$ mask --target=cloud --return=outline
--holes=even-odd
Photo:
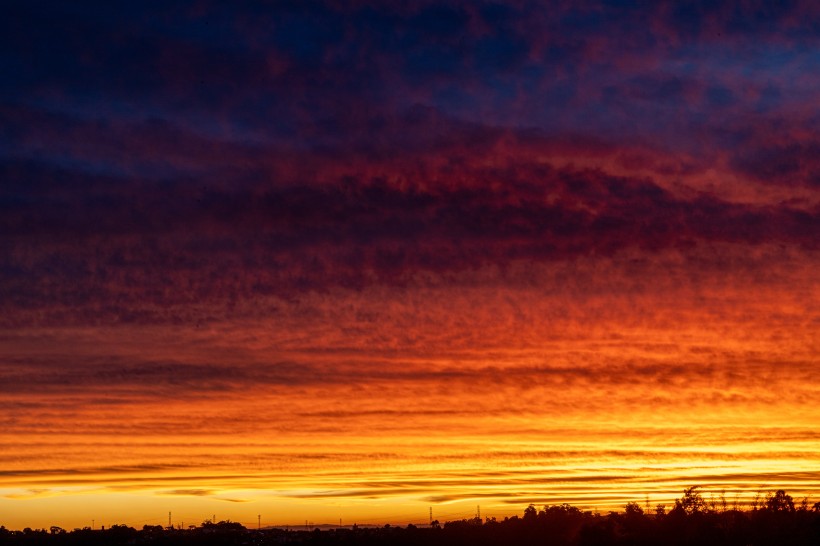
[[[250,502],[250,499],[230,498],[217,496],[220,492],[210,489],[206,489],[197,488],[193,489],[176,489],[156,492],[157,495],[168,496],[184,496],[205,497],[209,497],[216,500],[233,503],[243,503]],[[188,479],[189,483],[194,483],[194,479]]]
[[[206,489],[175,489],[173,490],[169,490],[156,493],[160,495],[181,496],[213,496],[215,493],[215,491]]]
[[[634,249],[651,254],[670,250],[728,243],[738,245],[782,244],[810,251],[816,247],[817,208],[735,203],[704,193],[683,196],[647,178],[617,176],[601,171],[510,161],[484,168],[476,158],[455,170],[434,168],[425,176],[393,181],[389,169],[381,176],[363,177],[352,172],[328,184],[227,190],[197,190],[193,196],[183,183],[162,192],[141,186],[141,203],[132,201],[128,179],[103,193],[50,195],[46,204],[32,199],[42,194],[36,190],[10,208],[3,222],[10,251],[0,265],[8,319],[14,320],[16,309],[36,309],[47,304],[84,322],[95,317],[116,317],[125,323],[162,320],[158,314],[178,306],[193,307],[213,299],[248,300],[258,296],[340,288],[358,289],[369,284],[404,284],[424,274],[440,277],[485,267],[507,268],[521,262],[552,263],[592,256],[618,256]],[[43,170],[30,171],[34,189]],[[25,180],[26,169],[11,178]]]
[[[58,493],[51,489],[45,488],[28,488],[25,492],[21,493],[13,493],[4,495],[3,497],[9,499],[29,499],[46,497],[53,496]]]
[[[751,149],[742,153],[734,161],[734,165],[739,171],[748,176],[763,183],[786,186],[791,185],[799,186],[804,185],[812,187],[820,186],[820,163],[817,159],[820,155],[820,142],[802,142],[798,141],[782,145],[766,146]]]

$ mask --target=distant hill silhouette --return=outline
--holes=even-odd
[[[692,545],[707,546],[820,545],[820,502],[811,505],[806,498],[798,504],[783,490],[773,491],[764,498],[757,498],[750,509],[729,508],[723,498],[706,500],[695,487],[687,488],[669,511],[660,504],[649,514],[636,503],[628,503],[622,511],[603,515],[583,511],[568,504],[542,507],[528,506],[521,517],[458,520],[421,527],[410,525],[406,527],[386,525],[382,527],[302,531],[275,529],[249,530],[240,524],[228,521],[214,522],[208,521],[185,530],[146,525],[140,530],[124,525],[115,525],[103,530],[77,529],[69,532],[60,528],[12,530],[0,526],[0,546],[262,546],[282,544],[344,546],[639,546],[661,545],[676,546]]]

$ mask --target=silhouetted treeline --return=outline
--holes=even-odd
[[[409,526],[359,527],[308,531],[275,529],[249,530],[235,522],[205,522],[200,526],[183,530],[146,525],[140,530],[123,525],[116,525],[104,530],[78,529],[69,532],[56,527],[50,529],[13,531],[0,527],[0,546],[258,546],[280,544],[344,546],[623,546],[665,545],[738,546],[783,544],[820,546],[820,502],[811,505],[805,500],[798,504],[781,489],[755,501],[750,510],[731,509],[723,499],[708,501],[693,487],[686,490],[669,510],[660,505],[647,512],[637,503],[628,503],[623,511],[600,514],[582,511],[568,504],[538,508],[531,504],[520,517],[459,520],[428,526]]]

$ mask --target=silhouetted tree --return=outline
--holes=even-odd
[[[523,518],[524,522],[529,523],[534,523],[537,519],[538,514],[537,510],[533,504],[530,504],[524,511]]]
[[[656,518],[658,518],[663,517],[666,513],[666,506],[663,504],[658,504],[655,508],[655,514]]]
[[[681,510],[687,514],[691,514],[703,512],[707,510],[707,504],[706,502],[697,490],[699,486],[693,486],[685,490],[682,497],[675,501],[675,509]]]
[[[777,490],[774,494],[770,494],[766,497],[765,504],[766,509],[773,512],[782,512],[780,511],[790,512],[794,512],[794,505],[792,497],[790,495],[786,494],[784,490]]]

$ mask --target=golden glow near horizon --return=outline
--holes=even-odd
[[[277,301],[278,315],[248,320],[214,321],[203,327],[116,326],[105,328],[44,328],[6,332],[3,359],[29,359],[14,371],[19,388],[4,394],[0,457],[0,523],[10,528],[125,524],[166,524],[169,510],[176,524],[198,524],[214,515],[253,526],[259,513],[265,525],[381,523],[425,523],[430,505],[437,520],[471,517],[478,503],[484,516],[519,515],[527,504],[569,503],[589,509],[616,509],[629,501],[670,504],[688,485],[704,485],[707,496],[723,494],[728,503],[748,503],[758,491],[784,488],[796,498],[820,496],[820,444],[817,371],[817,292],[810,264],[772,273],[765,291],[755,291],[754,278],[713,276],[693,285],[642,274],[636,281],[610,263],[576,264],[576,277],[558,286],[555,280],[516,290],[495,286],[371,289],[305,297],[295,303]],[[69,360],[64,377],[43,377],[36,363]],[[584,277],[593,265],[605,276]],[[557,271],[536,271],[546,280]]]

